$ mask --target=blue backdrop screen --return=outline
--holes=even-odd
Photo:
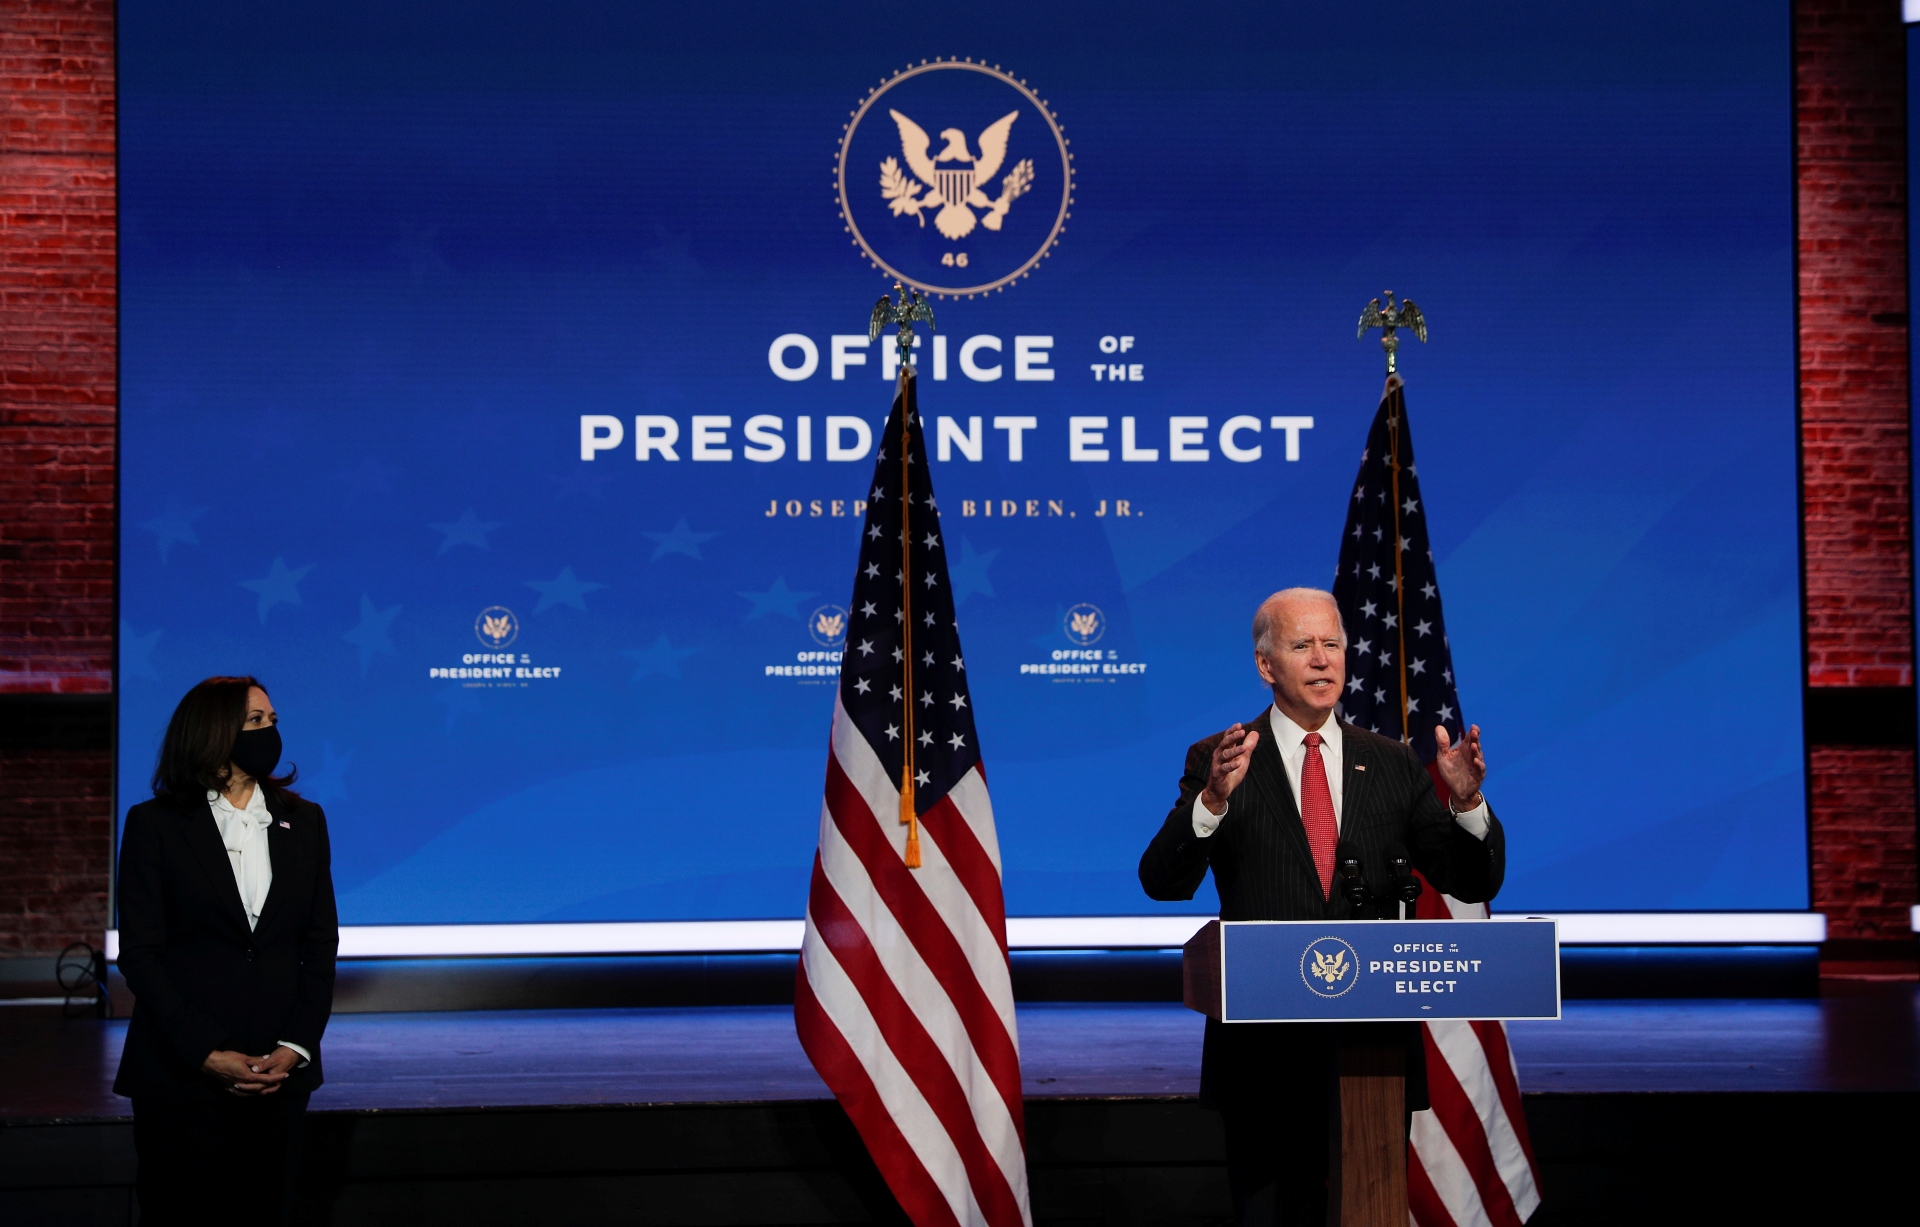
[[[1486,730],[1491,795],[1511,834],[1508,908],[1792,908],[1806,905],[1796,541],[1787,5],[971,5],[961,12],[890,5],[156,4],[121,5],[123,342],[120,800],[140,800],[172,704],[202,675],[253,671],[271,686],[304,790],[328,808],[343,919],[352,923],[786,917],[802,913],[861,509],[893,372],[864,337],[866,312],[894,273],[940,290],[938,334],[919,351],[923,411],[940,426],[934,475],[1014,915],[1148,912],[1133,866],[1170,802],[1188,743],[1264,707],[1246,630],[1259,597],[1282,585],[1329,585],[1361,446],[1381,388],[1380,346],[1353,338],[1360,307],[1388,286],[1419,301],[1433,333],[1401,351],[1463,710]]]

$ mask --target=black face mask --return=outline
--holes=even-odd
[[[280,760],[283,748],[281,738],[276,726],[270,725],[262,728],[242,730],[236,738],[231,756],[232,762],[248,775],[256,779],[269,777]]]

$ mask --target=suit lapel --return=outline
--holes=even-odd
[[[1356,734],[1353,725],[1342,722],[1342,778],[1341,833],[1343,838],[1356,833],[1365,825],[1372,778],[1381,771],[1370,751]]]
[[[283,900],[297,879],[295,864],[301,845],[294,837],[287,809],[267,797],[266,804],[272,820],[268,825],[269,861],[273,875],[255,934],[264,933],[284,908]]]
[[[185,840],[207,876],[210,890],[215,898],[221,901],[224,910],[243,933],[248,930],[245,910],[226,847],[210,802],[203,800],[196,806],[189,803],[179,808],[185,830]]]
[[[1281,840],[1286,844],[1289,856],[1310,867],[1313,863],[1312,852],[1279,748],[1277,736],[1272,726],[1272,708],[1256,724],[1262,735],[1249,765],[1246,784],[1255,785],[1262,801],[1276,817]]]

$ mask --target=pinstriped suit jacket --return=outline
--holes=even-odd
[[[1349,919],[1353,910],[1339,891],[1323,896],[1303,824],[1271,729],[1271,707],[1245,726],[1262,734],[1245,777],[1229,799],[1229,810],[1212,836],[1202,839],[1192,831],[1192,803],[1206,785],[1213,752],[1223,733],[1190,746],[1177,802],[1140,860],[1139,877],[1149,897],[1163,901],[1190,900],[1212,867],[1224,920]],[[1360,856],[1369,886],[1382,893],[1390,883],[1385,855],[1388,844],[1401,843],[1433,886],[1466,902],[1491,901],[1504,875],[1504,833],[1495,817],[1484,841],[1463,830],[1438,798],[1426,769],[1409,747],[1343,722],[1341,841]],[[1335,1048],[1348,1045],[1396,1045],[1406,1052],[1408,1111],[1427,1107],[1423,1049],[1418,1024],[1221,1024],[1208,1019],[1203,1056],[1201,1102],[1233,1111],[1237,1105],[1320,1111],[1314,1086]]]
[[[1270,725],[1270,709],[1245,726],[1261,733],[1245,777],[1229,799],[1229,811],[1211,837],[1196,837],[1191,822],[1193,802],[1206,785],[1214,750],[1224,733],[1190,746],[1177,801],[1141,859],[1138,875],[1148,896],[1161,901],[1190,900],[1212,867],[1224,920],[1349,919],[1352,908],[1338,891],[1324,897],[1301,817]],[[1406,846],[1413,862],[1435,887],[1466,902],[1486,902],[1498,892],[1504,872],[1504,834],[1495,818],[1484,842],[1461,828],[1435,793],[1430,775],[1409,747],[1343,722],[1341,841],[1360,856],[1368,883],[1378,892],[1389,886],[1386,849],[1393,842]]]

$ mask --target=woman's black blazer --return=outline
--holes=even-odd
[[[114,1089],[120,1096],[172,1098],[219,1095],[219,1085],[199,1072],[206,1055],[218,1049],[268,1055],[285,1039],[311,1052],[312,1062],[288,1076],[287,1088],[309,1092],[322,1083],[321,1039],[331,1012],[338,933],[326,821],[320,806],[288,794],[267,798],[272,885],[256,928],[250,931],[227,851],[209,802],[156,798],[130,809],[122,838],[118,888],[120,936],[118,965],[136,1000]]]

